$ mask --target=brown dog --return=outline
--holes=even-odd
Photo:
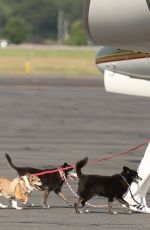
[[[22,208],[17,205],[17,201],[15,200],[18,200],[24,203],[24,204],[28,204],[28,199],[29,195],[34,188],[38,190],[40,185],[41,187],[41,182],[39,178],[37,176],[29,174],[26,175],[18,178],[12,179],[11,179],[4,177],[0,177],[0,196],[2,196],[10,200],[11,207],[19,210],[22,209]],[[0,207],[4,208],[9,207],[0,203]]]
[[[60,168],[64,168],[72,166],[67,163],[65,163],[59,167],[51,167],[46,169],[42,169],[30,167],[20,167],[15,165],[12,161],[11,157],[7,154],[5,154],[6,158],[8,161],[8,162],[13,169],[17,171],[18,176],[23,176],[27,174],[27,173],[34,174],[41,173],[47,171],[56,170],[56,173],[39,175],[39,177],[41,180],[42,185],[41,186],[41,191],[44,191],[44,196],[42,201],[42,205],[44,208],[48,208],[47,201],[49,195],[51,191],[53,191],[62,199],[68,204],[70,205],[70,203],[69,201],[62,192],[61,190],[64,183],[65,182],[64,177],[64,175],[66,179],[70,178],[74,180],[77,179],[77,175],[73,168],[72,167],[67,169],[68,170],[61,171],[61,173],[58,171],[57,170]]]

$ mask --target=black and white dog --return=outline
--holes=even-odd
[[[70,167],[71,165],[67,164],[69,163],[65,163],[59,167],[60,168],[68,168],[67,170],[61,171],[61,170],[51,174],[48,174],[38,175],[39,179],[40,178],[42,185],[40,186],[40,190],[44,191],[44,196],[42,201],[42,205],[44,208],[48,208],[49,207],[47,204],[47,200],[50,192],[53,191],[60,197],[69,205],[70,205],[69,201],[61,191],[62,186],[65,180],[63,179],[67,178],[66,179],[70,178],[74,180],[77,179],[77,175],[74,168]],[[57,168],[51,168],[43,169],[28,167],[19,167],[13,164],[12,161],[11,157],[7,154],[5,154],[6,158],[13,169],[17,171],[18,175],[19,176],[23,176],[29,173],[32,174],[43,173],[43,172],[52,170],[59,169]]]
[[[82,213],[82,212],[81,210],[80,212],[78,207],[81,202],[84,212],[88,212],[88,211],[85,207],[85,203],[89,200],[95,195],[107,197],[108,199],[108,209],[109,213],[112,213],[117,214],[117,212],[113,212],[111,203],[113,202],[114,198],[116,199],[127,207],[129,212],[130,212],[129,205],[123,198],[123,196],[127,191],[131,183],[134,182],[138,183],[139,179],[140,181],[141,179],[136,171],[124,166],[123,170],[120,174],[116,174],[111,176],[91,175],[86,175],[82,174],[81,169],[81,168],[85,166],[88,160],[88,158],[84,158],[84,159],[76,163],[76,172],[79,179],[78,193],[79,197],[77,201],[74,204],[76,212],[77,213]]]

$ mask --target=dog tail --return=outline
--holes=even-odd
[[[82,173],[81,168],[85,166],[87,164],[88,158],[87,156],[86,158],[85,158],[82,160],[76,163],[76,172],[78,177],[82,176]]]
[[[5,156],[7,160],[11,167],[17,171],[18,171],[18,167],[13,164],[10,156],[6,153],[5,152]]]

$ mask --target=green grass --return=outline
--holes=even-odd
[[[50,49],[44,49],[40,48],[36,49],[32,48],[33,49],[19,48],[7,48],[5,49],[1,49],[0,52],[0,56],[11,57],[15,56],[22,57],[26,56],[43,57],[71,57],[76,58],[74,57],[80,58],[78,57],[89,58],[94,57],[95,59],[95,51],[83,50],[64,50],[54,49],[56,50]]]
[[[7,75],[24,74],[28,73],[35,75],[56,75],[65,76],[63,75],[70,76],[80,75],[93,76],[91,75],[97,76],[100,74],[95,65],[95,57],[96,53],[95,50],[68,48],[59,49],[58,47],[54,48],[46,47],[48,48],[36,48],[38,47],[30,48],[31,47],[25,48],[21,48],[11,47],[4,49],[0,49],[0,74],[9,74]]]

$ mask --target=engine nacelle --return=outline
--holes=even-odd
[[[91,40],[95,43],[104,46],[115,47],[124,49],[129,50],[134,50],[148,52],[150,51],[150,0],[85,0],[84,14],[85,26],[87,32]]]
[[[133,95],[140,96],[150,97],[150,81],[145,79],[135,78],[129,77],[131,76],[121,74],[107,70],[105,70],[104,73],[104,80],[105,90],[109,92],[113,92],[116,93]]]

